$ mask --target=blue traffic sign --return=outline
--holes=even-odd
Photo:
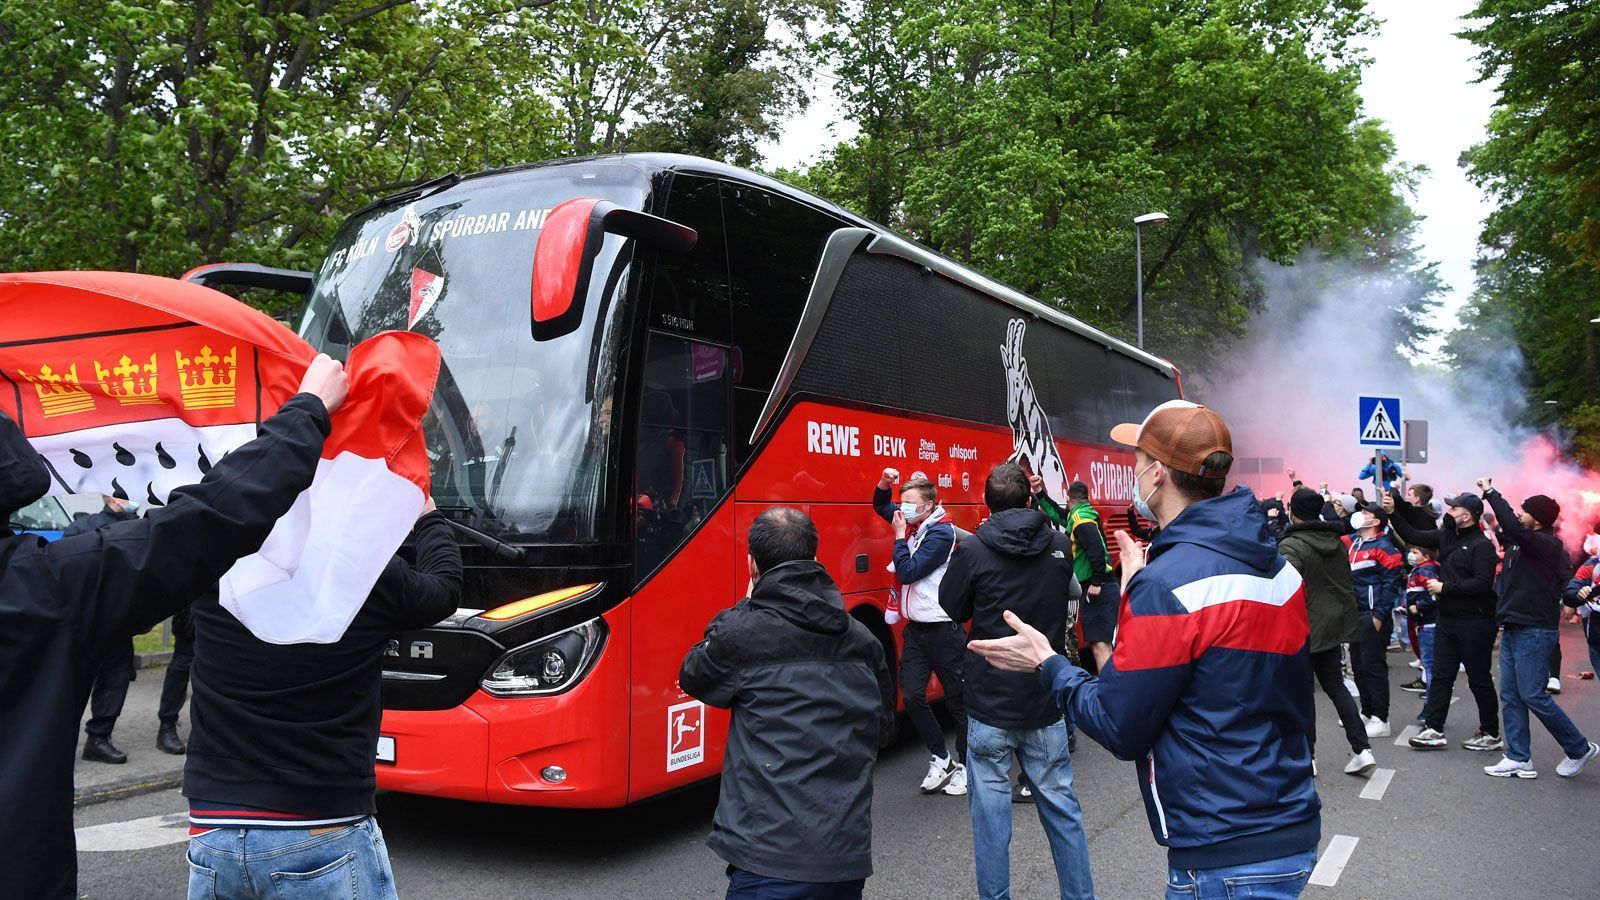
[[[1358,425],[1359,443],[1364,446],[1381,447],[1402,447],[1401,425],[1401,401],[1399,397],[1359,396],[1358,401]]]

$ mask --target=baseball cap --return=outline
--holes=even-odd
[[[1472,513],[1475,517],[1481,518],[1484,510],[1482,499],[1477,496],[1469,493],[1463,493],[1457,496],[1446,498],[1444,502],[1447,507],[1457,507],[1465,509]]]
[[[1231,435],[1225,422],[1218,414],[1204,406],[1183,400],[1171,400],[1156,406],[1140,424],[1125,423],[1118,425],[1109,433],[1112,441],[1142,450],[1149,456],[1175,470],[1199,477],[1214,477],[1225,475],[1227,471],[1206,471],[1205,461],[1214,451],[1232,454]]]

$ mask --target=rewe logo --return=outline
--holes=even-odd
[[[1002,348],[1002,358],[1007,380],[1007,403],[1008,419],[1012,429],[1014,450],[1008,461],[1017,462],[1043,479],[1045,491],[1053,498],[1065,498],[1068,480],[1047,419],[1040,404],[1028,373],[1026,361],[1022,354],[1022,345],[1027,323],[1021,318],[1010,320],[1006,341]]]

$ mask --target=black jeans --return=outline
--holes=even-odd
[[[1384,621],[1379,628],[1374,629],[1372,615],[1367,610],[1358,610],[1360,622],[1359,639],[1349,645],[1354,676],[1359,695],[1361,715],[1375,717],[1385,722],[1389,721],[1390,689],[1386,654],[1393,628],[1392,619]]]
[[[1468,683],[1477,705],[1479,714],[1479,728],[1487,734],[1499,735],[1498,700],[1491,673],[1491,661],[1497,626],[1493,618],[1452,618],[1440,616],[1435,631],[1435,644],[1427,703],[1424,709],[1425,726],[1438,731],[1443,731],[1459,666],[1465,666]]]
[[[901,687],[908,716],[931,754],[942,757],[948,756],[942,729],[932,711],[926,697],[930,673],[936,672],[944,689],[946,707],[954,720],[956,736],[956,762],[965,763],[968,725],[964,700],[963,662],[966,650],[966,636],[960,625],[953,622],[922,622],[908,621],[904,630],[904,647],[901,663]]]
[[[89,736],[109,737],[122,710],[129,685],[135,676],[133,645],[131,639],[114,647],[100,663],[95,673],[90,698],[91,717],[84,728]]]
[[[194,655],[194,637],[180,631],[175,634],[173,654],[165,673],[158,711],[158,720],[165,724],[175,724],[186,701],[190,670]]]
[[[1371,745],[1358,711],[1355,700],[1344,686],[1341,659],[1341,647],[1336,646],[1310,655],[1313,677],[1333,704],[1345,731],[1353,753],[1370,749]],[[1316,720],[1314,700],[1308,723],[1308,736],[1314,748],[1316,739]]]

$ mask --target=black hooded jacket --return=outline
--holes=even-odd
[[[1439,550],[1440,580],[1444,587],[1438,598],[1439,619],[1492,619],[1496,613],[1495,571],[1498,560],[1493,544],[1477,524],[1461,532],[1452,517],[1446,516],[1439,528],[1420,528],[1413,524],[1418,518],[1415,507],[1400,497],[1397,491],[1390,491],[1395,503],[1395,512],[1388,521],[1407,543]]]
[[[258,550],[273,526],[311,482],[329,426],[328,413],[315,395],[298,395],[260,426],[260,436],[219,460],[200,483],[173,491],[167,504],[148,515],[49,543],[37,536],[0,531],[0,736],[0,876],[0,894],[33,898],[73,897],[76,892],[76,860],[73,827],[73,760],[79,721],[89,693],[92,669],[113,644],[154,626],[212,586],[238,559]],[[49,473],[13,421],[0,413],[0,506],[9,514],[41,497],[49,488]]]
[[[894,687],[880,641],[845,611],[839,588],[821,565],[814,561],[796,561],[774,566],[757,581],[750,597],[717,615],[683,661],[679,682],[683,692],[709,705],[733,710],[724,759],[720,797],[708,846],[731,865],[754,874],[802,882],[831,882],[867,878],[871,873],[871,794],[877,752],[890,737],[895,705]]]
[[[955,622],[971,621],[970,638],[974,640],[1006,637],[1015,633],[1002,616],[1007,609],[1044,634],[1058,653],[1064,652],[1068,601],[1076,591],[1072,551],[1067,537],[1054,531],[1046,515],[1035,509],[1010,509],[993,514],[977,531],[977,540],[963,543],[953,555],[940,588],[940,603]],[[1035,674],[1003,671],[992,667],[982,656],[969,650],[965,659],[966,703],[969,716],[998,729],[1028,729],[1048,727],[1062,718],[1061,710]]]

